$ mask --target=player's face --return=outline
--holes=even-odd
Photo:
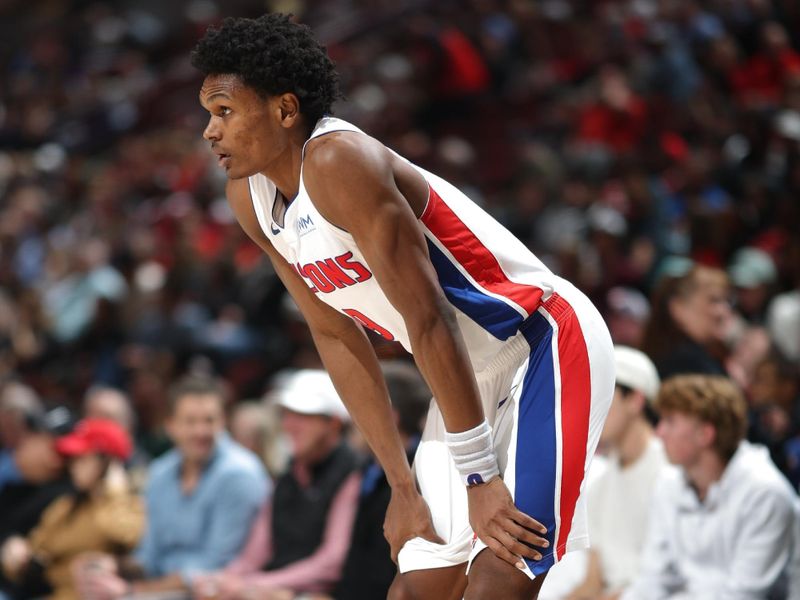
[[[665,411],[661,416],[656,431],[663,441],[667,456],[671,463],[686,467],[692,465],[697,459],[703,449],[707,446],[708,438],[707,425],[694,416],[672,411]]]
[[[281,111],[277,98],[264,98],[234,75],[210,75],[205,79],[199,95],[200,103],[210,114],[208,124],[202,136],[211,143],[212,150],[217,156],[218,164],[224,168],[229,179],[237,179],[250,176],[268,169],[270,165],[288,146],[288,138],[285,128],[281,126]]]

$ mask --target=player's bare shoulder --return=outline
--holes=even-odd
[[[423,177],[406,162],[376,139],[359,132],[344,131],[330,133],[310,141],[307,147],[303,167],[304,182],[317,207],[336,224],[339,211],[344,210],[350,202],[357,203],[362,208],[369,208],[370,202],[407,201],[417,215],[421,213],[427,194],[427,185]]]
[[[309,141],[306,147],[303,165],[305,178],[315,180],[320,177],[327,181],[334,179],[347,180],[356,175],[360,177],[385,175],[391,171],[392,155],[381,142],[363,133],[352,131],[337,131],[320,136]]]

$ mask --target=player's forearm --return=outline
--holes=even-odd
[[[432,391],[443,417],[446,429],[450,432],[459,432],[469,430],[483,421],[484,415],[473,371],[461,333],[457,326],[455,317],[449,305],[442,298],[439,308],[435,307],[427,314],[416,316],[414,322],[406,320],[415,359]]]
[[[369,341],[359,326],[353,323],[352,328],[335,336],[328,335],[312,329],[312,333],[321,358],[352,418],[385,471],[388,481],[393,488],[414,485],[403,444],[397,429],[383,377],[376,357]]]

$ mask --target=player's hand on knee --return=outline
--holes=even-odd
[[[388,506],[384,523],[384,535],[390,546],[392,560],[397,563],[398,555],[403,546],[407,541],[416,537],[420,537],[438,544],[445,544],[444,540],[437,534],[433,526],[429,508],[426,502],[415,488],[406,488],[402,489],[393,489],[390,502]]]
[[[470,522],[475,533],[498,557],[518,568],[525,568],[520,556],[533,560],[539,560],[543,557],[539,549],[547,548],[550,542],[542,536],[548,532],[541,523],[517,509],[505,484],[498,476],[487,483],[469,487],[468,491]]]

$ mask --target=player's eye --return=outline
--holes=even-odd
[[[225,106],[221,106],[218,110],[218,116],[224,117],[231,113],[231,109],[230,108]]]

